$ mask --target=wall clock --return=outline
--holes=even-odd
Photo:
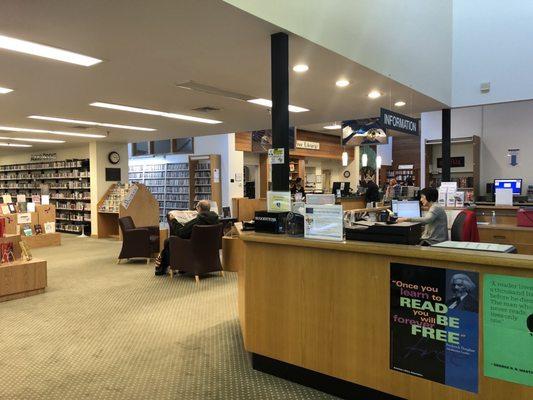
[[[108,159],[111,164],[116,164],[120,162],[120,157],[119,153],[115,151],[111,151],[108,155]]]
[[[350,171],[347,170],[343,172],[343,176],[346,178],[349,178],[351,174],[350,175]]]

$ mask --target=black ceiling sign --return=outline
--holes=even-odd
[[[419,119],[412,118],[389,110],[381,108],[381,114],[380,119],[383,125],[387,128],[392,130],[406,133],[419,136]]]

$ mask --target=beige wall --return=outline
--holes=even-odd
[[[91,173],[90,175],[91,181],[91,235],[97,235],[97,203],[111,185],[117,182],[110,182],[105,180],[105,168],[121,168],[121,174],[122,182],[128,182],[128,151],[126,143],[90,142],[89,147],[89,153]],[[114,150],[120,154],[120,162],[115,165],[111,164],[108,159],[108,153]]]

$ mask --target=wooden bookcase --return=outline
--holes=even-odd
[[[204,199],[216,202],[220,213],[222,205],[221,182],[221,159],[220,155],[213,154],[202,156],[189,156],[189,177],[190,209],[194,209],[197,202]]]
[[[136,226],[155,226],[159,225],[159,203],[144,184],[136,183],[130,184],[112,184],[98,203],[98,218],[97,216],[98,229],[97,238],[107,238],[109,237],[120,238],[120,230],[118,222],[119,218],[126,216],[131,216]]]
[[[451,139],[451,157],[464,157],[464,166],[460,167],[451,167],[451,180],[458,182],[458,189],[472,194],[473,199],[479,195],[480,183],[480,137],[475,135],[470,137],[454,138]],[[437,159],[442,157],[442,140],[425,140],[426,166],[426,186],[439,187],[442,179],[442,171],[437,164]]]
[[[0,166],[0,192],[10,194],[14,198],[19,194],[25,194],[29,200],[32,195],[42,195],[42,185],[48,186],[51,204],[55,205],[57,211],[56,220],[56,230],[62,232],[81,233],[83,224],[86,233],[90,232],[91,213],[90,196],[90,176],[89,159],[71,159],[62,161],[43,162],[7,165]]]

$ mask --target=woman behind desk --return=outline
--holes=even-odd
[[[448,233],[447,216],[444,208],[437,203],[438,197],[438,191],[434,188],[425,188],[420,192],[421,196],[420,201],[424,207],[429,206],[429,210],[424,217],[416,218],[398,218],[397,222],[419,222],[425,225],[421,238],[421,245],[430,246],[448,240]]]

